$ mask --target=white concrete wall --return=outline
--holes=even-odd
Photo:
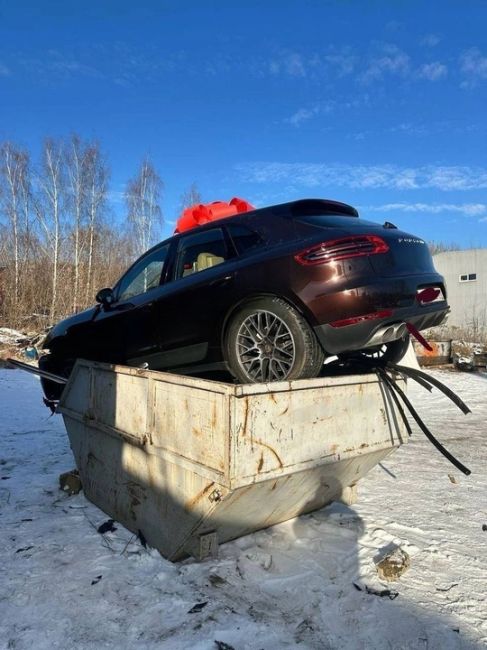
[[[487,248],[485,249],[476,249],[444,252],[434,255],[434,264],[438,272],[444,276],[446,283],[448,298],[451,310],[448,320],[448,325],[472,328],[487,327]],[[460,282],[459,275],[476,273],[477,277],[476,281]]]

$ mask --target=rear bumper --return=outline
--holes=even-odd
[[[328,354],[337,354],[343,352],[363,349],[371,346],[371,340],[380,329],[391,325],[404,322],[413,324],[419,330],[441,325],[450,309],[445,300],[428,306],[417,306],[393,309],[390,317],[366,321],[341,327],[334,327],[328,323],[314,327],[315,333],[323,348]]]

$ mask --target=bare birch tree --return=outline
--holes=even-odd
[[[163,222],[160,201],[163,185],[162,180],[149,160],[145,159],[142,163],[136,177],[128,181],[125,194],[127,209],[128,220],[133,229],[135,238],[136,252],[141,255],[151,245]]]
[[[86,187],[87,193],[87,264],[85,287],[85,303],[89,301],[93,287],[93,271],[95,255],[95,237],[97,230],[100,230],[103,212],[106,205],[109,177],[110,176],[108,167],[102,156],[98,143],[94,143],[87,149],[87,183]]]
[[[183,192],[180,197],[180,213],[181,213],[188,208],[202,203],[202,198],[199,190],[196,183],[194,181],[185,192]]]
[[[87,147],[75,133],[64,150],[68,191],[67,206],[71,212],[73,247],[73,282],[72,305],[74,312],[78,307],[80,283],[80,268],[82,249],[82,233],[86,211],[87,187],[86,169],[87,165]]]
[[[61,242],[63,234],[62,226],[65,191],[64,149],[62,141],[49,138],[44,141],[41,166],[36,178],[36,182],[39,189],[39,194],[35,203],[35,207],[40,226],[44,236],[45,249],[50,259],[51,267],[51,296],[49,314],[50,320],[54,321],[58,306],[58,284],[61,248]]]
[[[25,235],[28,231],[29,213],[28,209],[30,192],[29,165],[29,156],[27,152],[16,147],[11,143],[6,142],[0,149],[0,209],[5,218],[10,232],[11,246],[11,254],[13,258],[13,276],[12,307],[16,313],[19,307],[22,257],[23,259],[22,245],[25,240]]]

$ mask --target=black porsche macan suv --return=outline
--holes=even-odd
[[[97,296],[97,305],[58,323],[49,333],[44,346],[50,353],[40,358],[40,367],[67,376],[77,357],[188,374],[226,368],[239,382],[245,383],[314,377],[320,373],[325,357],[353,352],[368,355],[385,355],[396,362],[405,352],[409,338],[406,323],[419,330],[440,324],[448,311],[443,278],[435,271],[427,244],[420,238],[404,233],[389,222],[381,225],[360,219],[355,208],[330,200],[306,199],[259,209],[217,220],[160,242],[136,261],[112,288],[102,289]],[[48,399],[57,399],[63,387],[43,380]]]

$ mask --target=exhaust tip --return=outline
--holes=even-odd
[[[401,323],[397,331],[397,338],[402,338],[406,335],[408,331],[406,323]]]
[[[383,332],[382,337],[382,342],[385,343],[392,341],[395,337],[395,328],[391,326],[392,327],[389,327]]]
[[[407,332],[407,327],[406,323],[398,323],[400,324],[395,324],[386,328],[382,334],[382,342],[385,343],[393,341],[402,338]]]

